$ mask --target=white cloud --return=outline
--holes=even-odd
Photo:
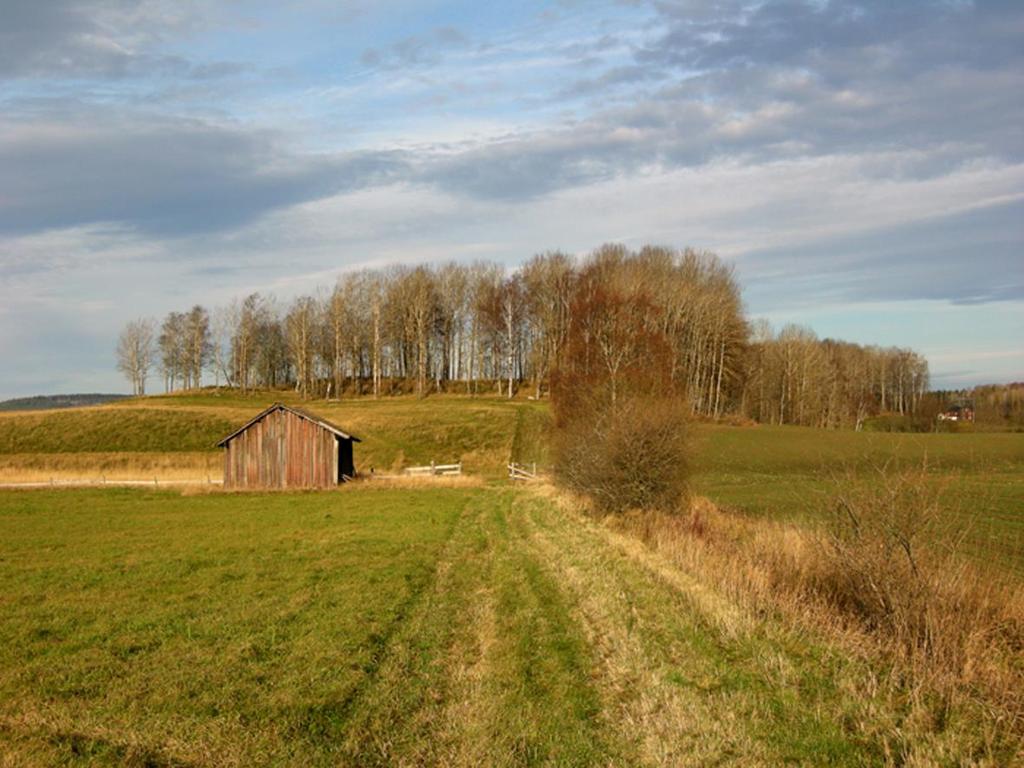
[[[736,262],[753,310],[798,315],[878,301],[894,312],[909,301],[940,318],[968,318],[974,337],[957,337],[940,361],[978,349],[977,372],[1014,354],[1014,347],[983,347],[992,315],[966,306],[1020,304],[1024,293],[1020,220],[1024,191],[1022,9],[1014,4],[740,3],[579,4],[543,18],[487,27],[486,14],[444,19],[444,9],[347,4],[335,22],[379,38],[337,54],[337,31],[317,37],[336,4],[321,3],[284,12],[272,5],[241,10],[221,5],[60,0],[59,7],[20,0],[8,5],[0,38],[0,76],[9,87],[0,104],[0,318],[0,342],[29,388],[39,386],[36,349],[49,344],[60,367],[86,349],[104,355],[123,320],[263,289],[287,296],[332,282],[339,270],[390,263],[487,258],[511,263],[550,247],[582,252],[608,240],[709,248]],[[273,50],[277,76],[250,66],[246,87],[234,90],[235,52]],[[370,47],[383,52],[374,67],[345,65]],[[316,38],[295,50],[281,34]],[[195,88],[198,77],[226,78],[211,88]]]

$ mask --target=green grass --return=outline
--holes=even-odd
[[[750,615],[637,544],[528,492],[493,482],[490,486],[408,489],[364,483],[328,493],[182,495],[134,490],[0,492],[0,765],[541,765],[878,764],[888,756],[921,764],[1008,760],[1006,736],[976,733],[978,719],[956,710],[942,713],[941,729],[916,721],[921,703],[877,687],[888,671],[840,652],[769,615]],[[817,525],[836,478],[848,472],[869,483],[882,465],[927,465],[943,491],[950,518],[969,527],[968,545],[979,560],[1024,574],[1024,435],[999,433],[917,435],[820,431],[793,427],[695,427],[695,488],[742,515]],[[163,462],[184,473],[219,456],[210,446],[275,399],[299,403],[292,393],[202,393],[125,401],[101,407],[0,416],[0,472],[97,462],[155,472]],[[303,404],[363,438],[355,453],[361,470],[462,459],[468,472],[498,480],[508,460],[549,465],[546,402],[435,395]]]
[[[698,466],[707,471],[764,474],[818,473],[822,467],[839,466],[873,467],[892,460],[916,464],[926,458],[938,468],[951,469],[1015,471],[1024,465],[1024,435],[1013,433],[915,434],[857,432],[846,430],[825,430],[791,426],[714,427],[700,429]]]
[[[0,416],[0,454],[104,452],[185,452],[211,450],[218,440],[237,426],[235,420],[218,414],[169,409],[141,408],[117,410],[106,406]]]
[[[357,466],[364,470],[369,466],[386,469],[396,466],[463,461],[467,471],[475,474],[498,475],[505,473],[521,413],[539,411],[545,407],[534,403],[493,398],[474,398],[446,396],[420,400],[410,397],[383,400],[361,399],[317,407],[317,412],[350,430],[364,441],[356,446]]]
[[[752,516],[814,524],[819,521],[837,487],[851,475],[866,483],[872,483],[883,468],[926,468],[942,492],[947,513],[967,532],[967,549],[976,559],[1024,573],[1024,435],[1011,433],[919,434],[869,433],[815,430],[811,428],[761,426],[753,428],[703,427],[696,442],[696,489],[716,502]]]
[[[535,414],[546,414],[546,405],[520,400],[512,401],[494,397],[438,396],[421,400],[415,397],[355,398],[338,402],[300,401],[289,393],[267,392],[245,396],[228,393],[165,396],[126,400],[110,406],[0,416],[0,455],[73,453],[217,451],[216,443],[269,404],[279,400],[300,405],[338,424],[363,440],[356,448],[357,468],[367,472],[370,467],[385,471],[403,466],[463,461],[468,471],[494,475],[503,473],[520,422],[535,423]]]
[[[7,479],[82,474],[81,461],[69,461],[73,455],[102,454],[103,466],[84,474],[90,476],[115,471],[117,454],[126,457],[121,475],[140,467],[138,475],[149,478],[151,465],[173,465],[178,476],[205,477],[220,459],[214,443],[273,401],[301,404],[346,428],[364,440],[356,448],[357,469],[389,472],[405,466],[462,461],[467,472],[493,478],[503,476],[507,460],[547,467],[551,462],[546,435],[549,419],[548,403],[483,396],[348,398],[339,402],[301,401],[291,392],[203,392],[126,400],[100,407],[0,416],[0,475]],[[928,466],[947,493],[949,512],[969,528],[969,545],[974,555],[1024,573],[1024,433],[909,434],[826,431],[796,427],[737,428],[699,425],[695,429],[695,489],[719,503],[752,516],[812,523],[819,519],[837,478],[851,472],[869,481],[882,466]],[[148,461],[145,454],[177,454],[183,460]]]
[[[0,493],[0,753],[16,765],[671,765],[819,763],[861,765],[881,761],[886,749],[955,754],[962,737],[956,711],[943,732],[911,745],[900,702],[870,697],[878,672],[763,618],[736,616],[733,610],[604,529],[529,493],[499,487],[403,489],[360,486],[330,493],[180,495],[138,491],[49,491]]]
[[[101,491],[10,493],[0,496],[0,605],[0,698],[7,740],[13,737],[27,752],[74,757],[77,750],[116,758],[134,744],[198,738],[230,762],[236,749],[258,755],[287,755],[290,749],[316,754],[321,729],[344,721],[380,662],[385,648],[436,575],[436,564],[469,495],[466,491],[440,490],[425,496],[385,490],[362,493],[182,497],[159,492]],[[45,718],[42,730],[11,725],[27,718]],[[189,736],[197,729],[207,729],[204,736]]]

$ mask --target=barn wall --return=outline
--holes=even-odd
[[[338,470],[338,440],[333,433],[310,421],[285,410],[274,410],[229,441],[225,447],[225,487],[246,488],[282,488],[329,487],[337,484]]]

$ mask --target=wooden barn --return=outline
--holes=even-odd
[[[275,403],[219,442],[218,446],[225,448],[224,488],[324,488],[333,486],[355,476],[353,444],[360,440],[327,421],[305,411],[279,403]]]

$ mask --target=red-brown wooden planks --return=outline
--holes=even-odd
[[[270,412],[225,443],[224,487],[280,488],[330,487],[338,482],[338,439],[335,434],[319,425],[285,409],[278,409]]]

